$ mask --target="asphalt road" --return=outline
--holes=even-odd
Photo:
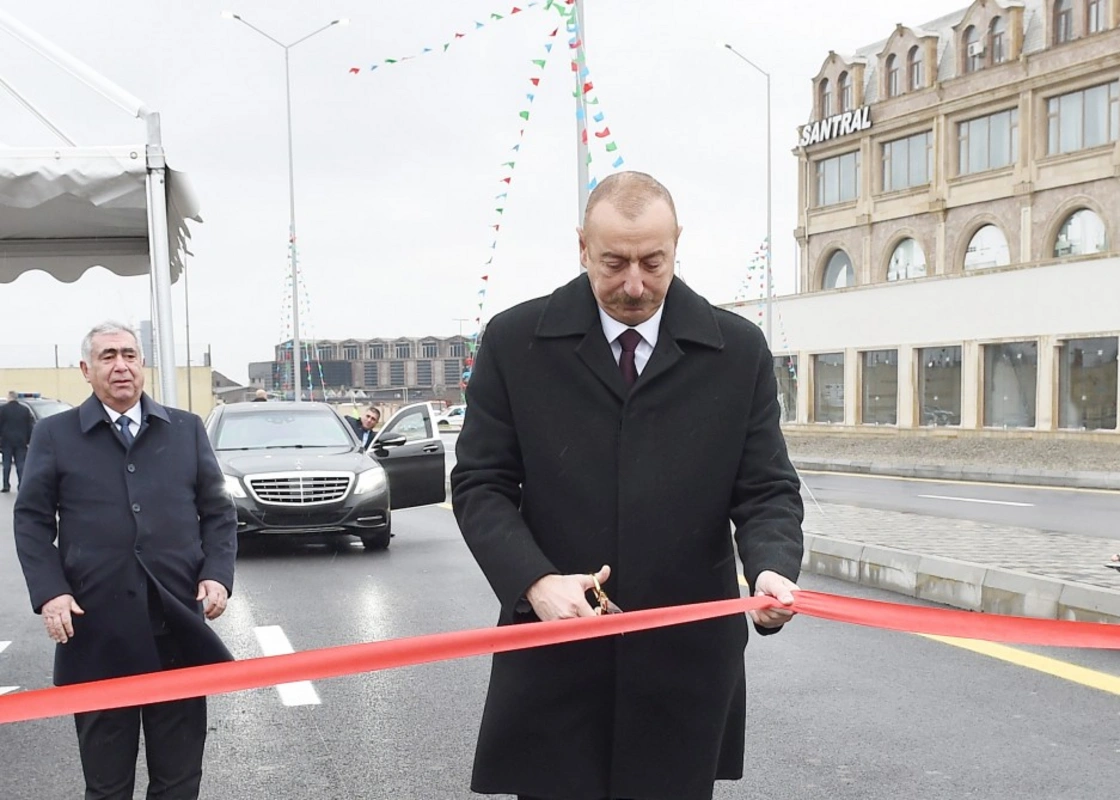
[[[805,503],[836,504],[903,512],[953,519],[964,519],[993,524],[1108,538],[1120,539],[1120,493],[1057,488],[985,484],[981,483],[919,480],[825,472],[801,472]],[[444,434],[448,474],[453,465],[456,434]]]
[[[891,633],[801,617],[778,636],[752,639],[745,658],[748,672],[748,780],[719,786],[717,799],[746,798],[895,800],[900,797],[1113,800],[1120,785],[1120,661],[1116,652],[1052,651],[1052,675],[914,635]],[[337,800],[468,797],[469,770],[488,672],[488,659],[476,658],[285,687],[213,697],[203,797]],[[498,607],[444,507],[430,507],[397,514],[393,544],[386,553],[274,542],[242,549],[234,598],[217,627],[239,659],[261,655],[264,636],[277,625],[296,650],[492,625]],[[70,718],[0,726],[0,799],[43,800],[80,797],[80,772]],[[38,688],[49,684],[52,646],[30,611],[13,554],[9,498],[0,498],[0,641],[11,641],[0,655],[0,686]],[[807,575],[804,588],[892,600],[897,597]],[[1105,689],[1095,689],[1068,680],[1078,667],[1099,672]]]

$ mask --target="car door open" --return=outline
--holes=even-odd
[[[445,449],[439,433],[433,421],[434,416],[429,403],[420,403],[404,407],[394,414],[378,433],[367,452],[385,468],[389,482],[391,508],[395,510],[443,502],[446,497]],[[404,443],[398,443],[403,435]]]

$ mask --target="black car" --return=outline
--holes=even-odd
[[[19,396],[17,401],[31,410],[36,422],[46,417],[71,409],[72,405],[60,400],[35,396]],[[0,396],[0,405],[9,401],[5,398]]]
[[[444,446],[427,402],[405,407],[392,416],[379,432],[367,451],[363,449],[352,426],[330,405],[316,402],[241,403],[217,406],[206,421],[208,435],[226,478],[226,486],[237,507],[240,536],[285,534],[359,537],[366,549],[385,549],[390,545],[392,510],[444,502],[445,496]]]

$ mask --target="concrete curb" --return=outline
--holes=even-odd
[[[957,608],[990,613],[1041,618],[1101,622],[1120,624],[1120,591],[999,568],[880,546],[806,533],[802,569],[806,571]]]
[[[792,460],[795,467],[801,470],[927,479],[982,482],[1120,491],[1120,472],[1034,470],[1000,467],[918,465],[839,459],[794,458]]]

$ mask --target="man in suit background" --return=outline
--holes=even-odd
[[[594,615],[587,592],[604,584],[613,602],[624,611],[734,598],[740,594],[730,522],[750,590],[791,605],[803,552],[801,487],[782,438],[771,354],[758,327],[739,316],[713,307],[672,274],[680,229],[669,191],[647,174],[627,172],[605,178],[590,195],[578,243],[585,273],[551,294],[497,314],[488,325],[466,393],[471,413],[463,422],[452,479],[453,506],[462,534],[501,603],[499,625]],[[495,655],[474,763],[472,790],[554,800],[711,800],[715,780],[742,777],[745,733],[745,617],[726,617],[690,625]],[[792,616],[782,607],[750,614],[759,633],[773,632]]]
[[[18,401],[19,394],[13,390],[9,392],[7,402],[0,406],[0,459],[2,459],[2,485],[0,491],[7,493],[11,490],[11,470],[14,463],[17,479],[22,482],[24,464],[34,424],[34,417],[30,409]]]
[[[159,405],[144,393],[143,357],[135,330],[109,321],[92,329],[82,342],[81,368],[94,393],[80,407],[46,418],[36,425],[14,513],[15,542],[34,611],[42,614],[48,635],[55,641],[54,684],[62,685],[230,660],[232,655],[206,622],[222,615],[232,588],[236,550],[236,512],[201,421],[196,415]],[[88,800],[132,800],[140,727],[145,735],[150,800],[192,800],[198,797],[207,724],[205,696],[180,701],[76,714],[76,729]]]
[[[379,409],[372,405],[366,407],[359,418],[348,417],[363,447],[366,448],[371,444],[377,433],[376,428],[380,421],[381,415]]]

